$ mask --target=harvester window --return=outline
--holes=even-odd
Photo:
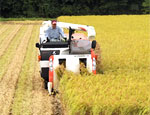
[[[87,65],[87,59],[85,58],[80,58],[79,60],[80,64],[83,63],[86,68]]]
[[[59,59],[59,65],[64,65],[65,69],[66,67],[66,59]]]

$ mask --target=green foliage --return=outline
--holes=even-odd
[[[0,21],[20,21],[33,20],[31,21],[43,20],[43,21],[46,20],[53,20],[57,18],[1,18],[0,16]]]
[[[146,14],[150,14],[150,1],[149,0],[145,0],[142,5],[143,7],[143,12]]]
[[[91,15],[89,14],[97,15],[124,14],[141,14],[142,12],[147,13],[149,12],[149,6],[148,1],[150,0],[145,0],[143,3],[143,0],[118,0],[120,1],[113,0],[109,1],[101,0],[81,0],[83,1],[77,0],[1,0],[0,3],[0,17],[6,17],[4,18],[11,17],[42,17],[46,18],[47,17],[51,18],[55,18],[61,15]],[[141,8],[144,7],[144,9]]]

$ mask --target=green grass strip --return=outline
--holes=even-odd
[[[27,114],[27,115],[32,113],[32,109],[30,105],[31,105],[32,95],[32,90],[33,86],[32,86],[33,84],[32,83],[35,70],[35,66],[37,59],[36,61],[37,54],[35,46],[36,41],[37,41],[39,29],[39,26],[34,26],[33,30],[29,43],[26,55],[22,68],[18,82],[17,87],[17,89],[15,93],[14,101],[12,107],[12,113],[15,115],[20,114],[24,115]]]
[[[57,19],[55,18],[0,18],[0,21],[21,21],[32,20],[33,21],[42,20],[45,21],[43,20],[48,20]]]
[[[27,26],[23,26],[19,31],[18,33],[14,38],[7,49],[5,53],[5,54],[0,57],[0,66],[1,64],[0,68],[1,72],[0,70],[0,80],[1,80],[4,74],[7,69],[7,67],[11,61],[19,44],[21,40],[21,38],[22,38],[24,34],[27,29]]]

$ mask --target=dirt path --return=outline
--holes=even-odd
[[[48,95],[48,90],[47,92],[44,88],[43,81],[40,76],[39,74],[39,70],[38,65],[39,67],[38,63],[36,63],[36,67],[37,67],[35,72],[33,86],[34,86],[33,89],[33,97],[32,102],[33,114],[36,115],[42,115],[40,114],[45,115],[51,115],[52,113],[52,103],[51,103],[53,98]]]
[[[17,50],[16,49],[16,53],[15,57],[12,58],[12,62],[11,63],[8,67],[8,70],[4,76],[0,83],[0,108],[1,114],[9,114],[10,108],[10,106],[12,102],[15,90],[16,85],[18,78],[18,76],[20,72],[25,55],[28,43],[28,41],[30,37],[32,30],[32,26],[29,26],[27,31],[22,39],[22,40]]]

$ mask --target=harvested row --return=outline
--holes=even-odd
[[[11,112],[13,114],[36,114],[34,115],[41,114],[51,114],[51,99],[48,95],[48,93],[43,87],[43,81],[42,81],[40,76],[39,75],[39,69],[38,67],[39,65],[37,61],[37,49],[35,48],[35,44],[37,41],[38,36],[39,26],[34,26],[33,31],[29,43],[26,55],[21,71],[17,85],[17,88],[15,93],[14,100],[12,105]]]
[[[8,66],[13,58],[16,54],[16,51],[19,45],[20,41],[22,41],[22,37],[24,36],[25,31],[27,31],[27,26],[23,26],[18,32],[16,36],[15,36],[10,44],[7,48],[5,52],[5,54],[0,57],[0,65],[3,65],[1,66],[0,67],[0,71],[1,69],[0,76],[0,82],[2,78],[8,68]]]
[[[4,26],[7,26],[5,25],[0,23],[0,34]]]
[[[5,41],[4,39],[3,41],[0,45],[0,50],[1,48],[0,54],[0,58],[3,54],[3,52],[4,54],[6,50],[13,39],[17,34],[21,27],[21,25],[17,25],[17,26],[13,28],[15,29],[11,32],[10,33],[5,39],[4,37]]]
[[[28,29],[24,35],[20,44],[15,53],[15,55],[12,59],[10,64],[7,68],[7,71],[3,77],[3,78],[0,83],[0,108],[1,114],[9,114],[11,105],[15,91],[16,85],[19,75],[24,59],[28,44],[29,39],[32,31],[32,27],[34,26],[28,26]]]
[[[42,115],[40,114],[47,115],[52,115],[52,102],[51,104],[52,100],[52,96],[51,98],[48,94],[48,91],[45,90],[44,87],[43,81],[40,76],[39,74],[39,70],[38,66],[39,68],[39,64],[37,61],[35,67],[36,69],[33,80],[33,93],[32,91],[33,95],[32,104],[32,110],[34,111],[32,111],[34,115]]]
[[[1,40],[0,38],[0,45],[5,39],[6,41],[5,37],[6,39],[9,34],[10,33],[15,29],[13,28],[17,26],[15,25],[16,26],[8,25],[6,26],[5,26],[3,31],[0,35]]]
[[[31,109],[32,111],[31,105],[32,89],[33,86],[32,85],[33,75],[35,71],[36,52],[34,46],[35,42],[37,38],[36,34],[38,27],[37,29],[35,25],[33,28],[33,30],[34,30],[31,35],[31,38],[30,38],[27,50],[26,56],[24,60],[24,62],[22,66],[21,71],[19,75],[19,78],[16,88],[14,99],[11,111],[12,114],[21,114],[25,113],[27,114],[31,114]]]
[[[7,30],[7,29],[9,25],[6,25],[2,24],[0,30],[0,35]]]

